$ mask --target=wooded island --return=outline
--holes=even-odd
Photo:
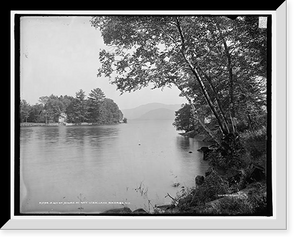
[[[103,124],[112,124],[117,123],[123,120],[123,115],[117,104],[112,99],[106,98],[104,93],[99,87],[91,91],[87,98],[83,89],[76,93],[75,97],[65,95],[57,96],[53,95],[40,97],[38,103],[32,106],[24,100],[21,101],[20,106],[20,122],[43,123],[47,124],[56,123],[65,123],[80,124],[84,123]]]

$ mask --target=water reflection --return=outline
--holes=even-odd
[[[31,129],[33,130],[36,138],[34,138],[40,141],[44,141],[51,144],[51,143],[55,143],[58,142],[60,135],[58,127],[32,127]],[[21,132],[21,138],[23,135],[23,131],[24,129],[22,127]]]
[[[180,137],[178,136],[176,140],[178,149],[184,150],[188,150],[190,147],[190,138],[185,137],[181,136]]]
[[[65,137],[67,143],[75,143],[84,144],[85,141],[88,141],[91,146],[98,146],[104,141],[107,139],[111,139],[117,137],[118,135],[118,127],[116,126],[93,126],[91,127],[66,127],[65,129],[66,133]]]
[[[179,135],[169,121],[131,121],[127,124],[101,126],[63,127],[37,127],[21,129],[21,172],[25,187],[21,192],[23,212],[51,211],[56,212],[80,212],[75,205],[50,207],[46,205],[39,205],[39,201],[78,201],[78,195],[82,195],[88,201],[130,201],[130,208],[134,209],[148,205],[148,198],[154,204],[169,203],[169,198],[164,197],[168,193],[174,197],[180,188],[173,187],[174,183],[178,183],[182,186],[190,187],[194,186],[194,179],[196,175],[205,173],[206,165],[197,149],[201,147],[201,143],[193,139],[185,138]],[[88,204],[83,207],[86,212],[101,212],[110,205]],[[142,195],[135,190],[141,186],[147,191],[147,195]]]
[[[29,139],[33,136],[34,132],[32,128],[28,127],[25,127],[21,129],[20,134],[20,136],[21,134],[20,139],[25,142],[29,140],[31,140]]]

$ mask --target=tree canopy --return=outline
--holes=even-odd
[[[216,138],[232,133],[236,133],[236,123],[252,120],[265,113],[266,101],[266,50],[267,30],[257,28],[258,17],[242,16],[232,20],[224,16],[174,16],[98,16],[92,18],[91,24],[101,32],[104,42],[110,48],[101,50],[99,54],[100,66],[98,72],[98,76],[114,77],[111,81],[122,92],[130,92],[151,85],[155,88],[159,88],[175,86],[179,88],[182,96],[186,97],[193,109],[195,117],[208,133]],[[203,123],[203,116],[212,116],[218,124],[218,131],[214,132]]]
[[[67,122],[72,123],[78,123],[87,122],[99,124],[107,124],[116,123],[123,119],[123,115],[118,106],[113,100],[106,98],[104,92],[99,88],[92,89],[88,97],[86,97],[85,93],[81,88],[75,95],[75,97],[64,95],[66,96],[56,96],[54,95],[39,97],[39,103],[31,106],[24,100],[21,101],[20,108],[21,122],[46,122],[44,123],[58,122],[60,116],[65,113],[67,117]]]

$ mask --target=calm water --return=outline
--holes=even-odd
[[[21,196],[21,212],[26,213],[38,212],[49,213],[89,213],[102,212],[108,209],[122,207],[122,203],[133,210],[139,208],[150,209],[155,205],[169,204],[171,200],[167,193],[173,196],[184,187],[193,187],[195,175],[203,175],[208,167],[207,163],[202,160],[202,154],[196,150],[203,145],[198,141],[180,136],[172,125],[172,121],[167,120],[145,121],[131,120],[126,124],[101,126],[55,127],[22,127],[20,144]],[[179,187],[173,187],[174,183],[180,183]]]

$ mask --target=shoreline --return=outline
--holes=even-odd
[[[20,123],[20,127],[51,127],[68,126],[91,126],[108,125],[112,125],[121,124],[124,122],[110,123],[105,124],[97,123],[65,123],[67,124],[61,123],[35,123],[29,122],[27,123]]]

